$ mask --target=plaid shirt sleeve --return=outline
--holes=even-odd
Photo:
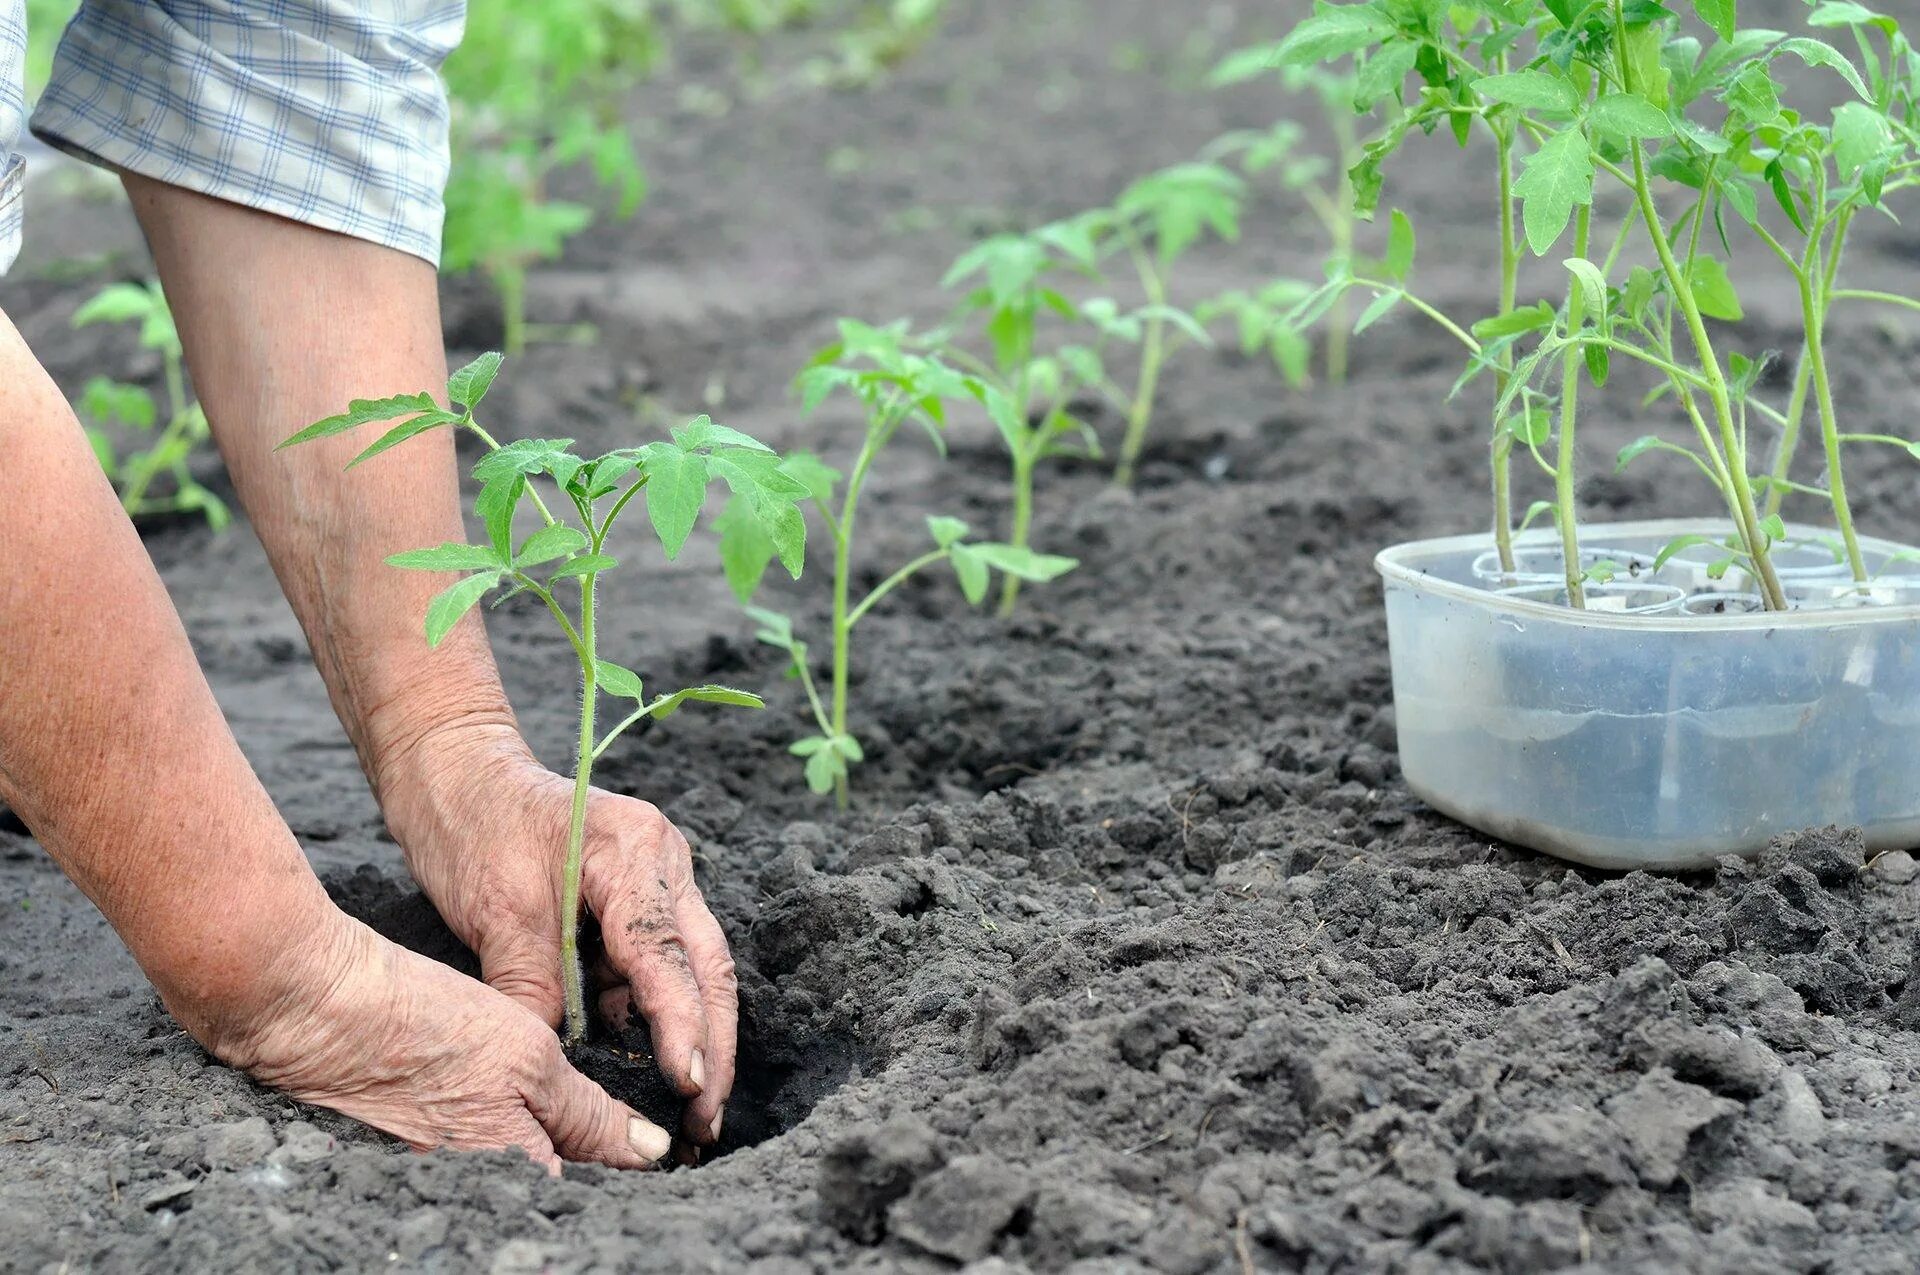
[[[25,49],[24,0],[0,0],[0,276],[4,274],[19,252],[23,212],[24,164],[13,150],[22,133],[24,110],[22,80]]]
[[[437,69],[462,37],[465,0],[85,0],[58,47],[49,87],[31,115],[35,136],[78,157],[398,249],[438,264],[448,169],[448,103]],[[4,13],[18,0],[0,0],[0,47],[5,45]],[[7,111],[0,99],[0,142]]]

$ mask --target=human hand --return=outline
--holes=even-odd
[[[407,781],[382,786],[389,821],[416,879],[451,928],[481,958],[483,979],[554,1026],[563,1020],[563,997],[559,963],[564,859],[573,790],[572,782],[539,766],[512,730],[477,726],[422,741]],[[682,1130],[692,1143],[717,1142],[734,1075],[738,1016],[737,983],[727,941],[694,884],[690,849],[684,837],[653,805],[595,789],[590,796],[583,854],[582,903],[600,924],[605,957],[592,968],[601,1012],[616,1029],[626,1027],[634,1008],[646,1019],[660,1072],[688,1102]]]
[[[193,1006],[168,996],[169,1006],[183,1021],[223,1024],[202,1039],[224,1061],[303,1102],[337,1110],[424,1150],[440,1146],[476,1150],[517,1147],[558,1175],[563,1160],[596,1162],[624,1169],[653,1167],[670,1151],[671,1135],[615,1100],[567,1063],[556,1035],[532,1011],[502,993],[398,946],[336,911],[337,921],[300,945],[300,969],[276,971],[277,993],[269,1005],[236,1015],[231,1006]]]

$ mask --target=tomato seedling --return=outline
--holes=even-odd
[[[972,248],[954,263],[941,284],[945,288],[966,287],[963,299],[950,323],[923,338],[922,345],[972,375],[982,404],[1009,452],[1012,493],[1008,544],[1022,550],[1029,548],[1036,469],[1043,460],[1062,456],[1097,458],[1101,451],[1094,430],[1071,409],[1074,396],[1085,388],[1110,388],[1102,358],[1105,336],[1092,344],[1042,342],[1041,319],[1048,314],[1078,326],[1086,317],[1080,307],[1053,284],[1058,275],[1071,270],[1097,279],[1104,212],[1046,226],[1032,234],[995,236]],[[1022,578],[1006,574],[998,608],[1004,618],[1015,609]],[[969,345],[984,347],[985,354],[975,354]]]
[[[424,618],[427,643],[433,648],[488,594],[530,594],[544,604],[577,656],[581,685],[573,800],[564,867],[561,961],[568,1043],[584,1040],[586,1024],[578,941],[581,866],[587,804],[594,764],[623,733],[643,719],[668,717],[688,701],[763,708],[758,696],[728,687],[703,684],[649,697],[639,673],[600,656],[599,581],[621,564],[608,551],[608,537],[618,519],[643,493],[650,526],[669,560],[677,556],[699,519],[711,484],[720,480],[735,496],[735,516],[752,524],[775,558],[797,578],[803,566],[806,526],[797,502],[809,495],[806,486],[787,474],[777,453],[745,435],[700,416],[664,439],[587,458],[573,452],[573,440],[529,438],[500,443],[474,418],[503,362],[500,354],[485,354],[451,376],[443,408],[427,391],[353,403],[346,412],[315,423],[282,443],[282,448],[346,433],[372,423],[395,422],[349,463],[355,467],[420,434],[442,427],[467,430],[487,449],[471,472],[481,486],[473,508],[488,533],[483,544],[449,544],[402,553],[387,559],[396,568],[461,575],[431,601]],[[597,707],[601,695],[633,705],[612,728],[598,732]],[[515,513],[530,504],[541,525],[516,544]],[[559,497],[550,505],[535,487],[536,479],[551,486]]]
[[[884,577],[855,600],[853,551],[861,498],[877,460],[907,424],[918,425],[942,454],[950,404],[982,398],[986,387],[931,355],[917,352],[904,324],[881,328],[842,319],[839,340],[822,350],[797,381],[805,410],[811,413],[836,391],[852,396],[866,412],[861,444],[846,475],[807,453],[789,457],[780,471],[802,484],[830,539],[834,556],[830,629],[831,671],[827,696],[822,696],[810,665],[808,644],[797,636],[789,616],[749,606],[760,640],[787,653],[790,673],[804,688],[817,732],[794,743],[792,753],[805,759],[805,777],[812,791],[848,802],[850,768],[866,757],[849,721],[849,678],[854,628],[887,596],[912,577],[943,562],[950,565],[968,602],[979,606],[988,596],[993,571],[1038,583],[1054,579],[1078,565],[1074,559],[1040,554],[1006,543],[973,541],[967,523],[952,517],[932,517],[926,523],[933,547]],[[742,494],[736,494],[719,523],[721,556],[730,582],[742,603],[750,603],[778,549]]]
[[[618,113],[622,93],[645,78],[659,56],[660,38],[648,8],[628,0],[553,0],[530,8],[477,5],[468,10],[465,37],[444,68],[452,109],[453,165],[447,184],[442,266],[449,274],[478,270],[492,283],[500,301],[506,353],[519,354],[530,339],[591,338],[590,326],[552,328],[527,322],[525,281],[533,264],[558,258],[568,240],[593,224],[597,211],[591,204],[555,198],[550,189],[561,172],[583,168],[610,199],[614,214],[624,219],[635,213],[646,193],[645,175]]]
[[[1523,448],[1555,485],[1549,509],[1560,531],[1569,602],[1582,605],[1584,585],[1610,568],[1582,566],[1574,507],[1575,447],[1582,378],[1605,389],[1617,358],[1653,370],[1653,400],[1671,397],[1693,434],[1689,445],[1651,436],[1622,451],[1620,464],[1657,450],[1685,455],[1716,487],[1736,528],[1726,553],[1749,573],[1770,610],[1788,605],[1768,550],[1785,534],[1776,503],[1760,506],[1757,489],[1807,490],[1829,501],[1856,579],[1865,580],[1840,465],[1843,443],[1906,441],[1839,431],[1826,370],[1825,318],[1837,299],[1895,299],[1836,287],[1846,233],[1859,213],[1886,209],[1886,196],[1920,182],[1914,123],[1915,58],[1897,23],[1846,0],[1815,0],[1808,20],[1814,28],[1852,27],[1869,72],[1820,38],[1738,27],[1734,0],[1694,0],[1701,35],[1656,0],[1484,0],[1442,11],[1371,0],[1320,8],[1273,51],[1282,66],[1351,60],[1357,76],[1387,88],[1373,109],[1387,118],[1350,176],[1357,209],[1371,215],[1389,162],[1412,134],[1445,127],[1464,143],[1482,126],[1493,136],[1500,202],[1500,312],[1466,330],[1409,291],[1413,255],[1412,224],[1396,213],[1385,279],[1340,269],[1289,317],[1299,325],[1315,322],[1350,288],[1375,294],[1359,326],[1408,301],[1461,340],[1470,356],[1465,382],[1490,369],[1496,375],[1493,462],[1496,543],[1504,568],[1513,570],[1509,457]],[[1743,318],[1738,285],[1753,258],[1732,248],[1740,224],[1791,272],[1801,297],[1804,338],[1800,386],[1784,412],[1757,397],[1768,356],[1721,351],[1710,325]],[[1823,125],[1788,105],[1772,68],[1783,57],[1835,74],[1852,96]],[[1809,386],[1819,408],[1828,466],[1825,490],[1792,483],[1786,473]],[[1564,301],[1517,304],[1516,271],[1522,249],[1553,256],[1568,250]],[[1757,475],[1747,433],[1750,414],[1780,426],[1785,442],[1773,471]],[[1596,182],[1604,176],[1626,195],[1623,213],[1608,218],[1595,205]],[[1762,210],[1772,201],[1796,233],[1776,236]],[[1676,218],[1661,209],[1669,192],[1684,205]],[[1645,253],[1650,265],[1629,265],[1629,249]]]
[[[183,352],[171,313],[159,284],[113,283],[80,307],[71,320],[75,328],[98,323],[137,324],[139,345],[160,356],[164,378],[164,404],[143,387],[98,375],[87,381],[75,406],[85,426],[90,444],[130,517],[139,517],[189,512],[202,514],[215,532],[225,529],[232,517],[224,502],[192,477],[190,459],[211,434],[203,409],[187,392]],[[150,433],[159,428],[151,445],[119,455],[114,436],[115,429]]]
[[[1245,181],[1218,164],[1197,162],[1177,165],[1142,179],[1125,190],[1102,221],[1109,239],[1132,261],[1147,303],[1131,313],[1123,313],[1108,300],[1085,303],[1080,311],[1103,337],[1140,345],[1138,376],[1125,408],[1126,424],[1116,464],[1115,481],[1125,487],[1133,481],[1155,411],[1160,381],[1167,359],[1185,344],[1211,345],[1210,338],[1192,314],[1170,303],[1172,275],[1181,258],[1209,232],[1228,242],[1238,238]]]
[[[1285,89],[1294,93],[1312,93],[1333,143],[1330,160],[1306,149],[1304,128],[1290,120],[1279,121],[1267,130],[1236,131],[1220,137],[1204,151],[1201,158],[1214,161],[1235,160],[1250,179],[1272,175],[1282,190],[1303,200],[1327,237],[1329,266],[1352,261],[1359,227],[1348,173],[1361,159],[1356,114],[1369,94],[1392,91],[1376,82],[1363,83],[1358,75],[1333,73],[1319,67],[1289,66],[1280,73]],[[1282,280],[1254,292],[1230,291],[1200,310],[1203,320],[1224,313],[1239,323],[1243,353],[1268,352],[1292,385],[1306,384],[1309,348],[1301,335],[1284,317],[1312,289],[1304,281]],[[1213,88],[1231,87],[1271,74],[1277,63],[1276,45],[1260,45],[1235,52],[1220,63],[1208,80]],[[1344,294],[1333,303],[1325,329],[1324,376],[1329,385],[1344,385],[1349,369],[1348,301]]]

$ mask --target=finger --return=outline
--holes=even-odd
[[[608,988],[600,993],[597,1002],[602,1019],[617,1033],[625,1033],[632,1024],[636,1013],[631,988],[623,981],[617,986]]]
[[[601,921],[605,946],[611,963],[624,975],[634,1001],[649,1024],[654,1056],[664,1076],[683,1097],[701,1093],[707,1081],[708,1024],[700,987],[691,968],[682,928],[667,883],[639,873],[622,873],[622,884],[611,897],[589,900]]]
[[[519,1131],[507,1136],[503,1145],[522,1150],[530,1160],[546,1169],[551,1176],[561,1176],[563,1163],[547,1133],[529,1112],[522,1110],[513,1120]]]
[[[690,965],[699,988],[707,1023],[706,1082],[700,1094],[689,1103],[683,1120],[688,1138],[705,1145],[719,1141],[726,1103],[735,1077],[739,1013],[738,984],[735,966],[723,931],[697,892],[689,890],[682,897],[680,908]]]
[[[539,943],[514,937],[500,942],[488,944],[481,953],[483,981],[533,1012],[552,1028],[559,1028],[564,1018],[564,998],[559,979],[558,963],[550,946],[544,948]]]
[[[641,1117],[570,1066],[556,1044],[541,1081],[526,1097],[529,1110],[561,1157],[574,1162],[593,1162],[624,1169],[653,1168],[671,1151],[671,1137],[665,1130]]]

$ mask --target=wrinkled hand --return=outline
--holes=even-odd
[[[564,1017],[559,962],[564,855],[571,812],[572,782],[535,764],[516,735],[474,731],[420,768],[421,782],[388,800],[388,817],[415,877],[455,933],[481,958],[483,979],[555,1027]],[[616,1028],[624,1028],[636,1007],[650,1029],[654,1055],[667,1081],[688,1100],[683,1132],[693,1143],[710,1144],[718,1138],[735,1071],[738,1001],[734,965],[724,936],[696,888],[687,840],[656,808],[644,802],[595,790],[590,799],[583,855],[582,902],[600,924],[605,957],[590,969],[601,1012]]]
[[[298,1100],[341,1112],[423,1149],[441,1146],[469,1149],[521,1148],[557,1175],[562,1159],[599,1162],[618,1168],[650,1168],[670,1150],[670,1134],[637,1115],[568,1065],[554,1033],[524,1006],[491,988],[389,942],[359,923],[337,914],[337,922],[311,946],[311,969],[267,1012],[250,1014],[208,1043],[217,1056]]]

